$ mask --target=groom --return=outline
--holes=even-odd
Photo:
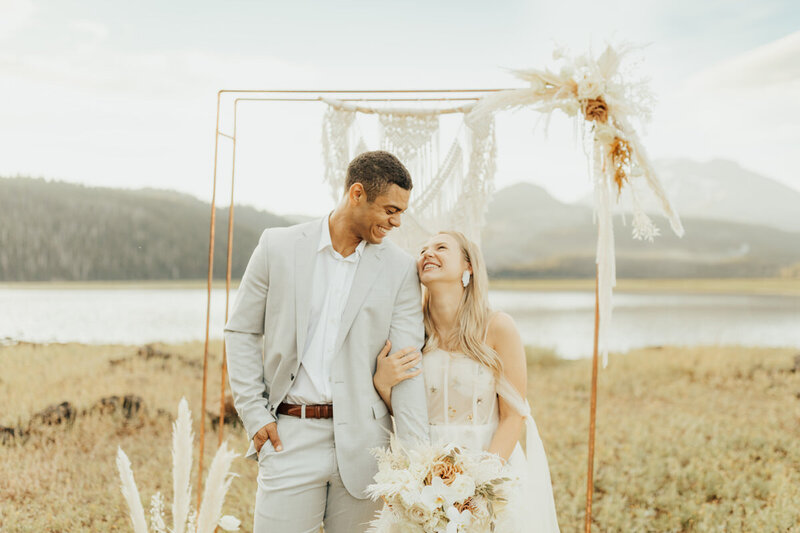
[[[348,165],[343,198],[329,216],[291,227],[265,229],[246,269],[225,332],[228,368],[234,403],[251,442],[247,457],[258,460],[258,485],[255,508],[254,532],[316,533],[323,521],[326,533],[362,533],[379,507],[363,493],[378,469],[369,449],[386,446],[392,425],[388,410],[373,386],[376,358],[388,339],[396,349],[412,346],[421,349],[424,340],[419,283],[414,261],[391,242],[383,242],[389,230],[400,225],[400,216],[407,207],[412,181],[404,164],[386,151],[361,153]],[[392,410],[400,439],[427,439],[427,413],[422,376],[399,383],[392,391]]]

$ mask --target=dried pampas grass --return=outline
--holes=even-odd
[[[172,451],[173,465],[173,496],[172,511],[174,522],[173,533],[184,533],[190,507],[191,489],[190,479],[192,463],[192,450],[193,434],[191,426],[191,416],[186,399],[182,398],[179,403],[178,416],[173,425],[173,447]]]
[[[230,467],[237,454],[227,449],[227,445],[224,441],[217,451],[211,464],[205,484],[202,502],[198,515],[198,522],[197,533],[213,533],[221,518],[222,508],[226,494],[236,474],[229,474]]]
[[[218,526],[227,531],[237,531],[240,524],[239,520],[229,515],[221,516],[224,500],[235,475],[229,472],[233,461],[239,455],[229,450],[225,441],[218,449],[212,462],[206,482],[199,514],[190,508],[191,494],[190,476],[192,465],[193,434],[191,422],[191,416],[186,399],[182,398],[179,405],[177,418],[173,425],[172,453],[173,463],[173,529],[167,529],[164,519],[164,501],[160,491],[151,498],[150,517],[152,530],[156,533],[213,533]],[[119,448],[116,461],[122,483],[121,490],[128,505],[134,533],[148,533],[144,511],[134,479],[130,461],[124,451]]]
[[[135,533],[147,533],[148,530],[143,507],[140,498],[139,492],[135,482],[130,460],[122,449],[118,447],[116,462],[121,481],[121,492],[129,507],[129,513]]]

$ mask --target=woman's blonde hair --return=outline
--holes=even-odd
[[[455,231],[443,231],[438,233],[452,236],[458,244],[465,260],[471,266],[472,275],[469,283],[463,293],[456,315],[456,332],[444,342],[448,347],[464,354],[490,369],[497,376],[502,375],[502,362],[496,352],[484,342],[490,314],[488,299],[488,277],[481,251],[477,245],[465,237],[462,233]],[[423,352],[428,352],[438,347],[440,341],[429,313],[430,293],[423,285],[423,312],[426,337],[426,343]]]

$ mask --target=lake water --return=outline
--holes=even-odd
[[[203,339],[205,334],[206,293],[205,289],[0,289],[0,337],[35,342],[60,342],[141,344],[154,341],[175,342]],[[607,343],[611,351],[626,351],[633,348],[654,345],[705,345],[788,346],[800,348],[800,297],[777,296],[616,293],[612,333]],[[575,358],[592,355],[594,292],[491,291],[490,300],[493,307],[507,312],[515,318],[525,343],[553,348],[564,357]],[[224,320],[225,293],[220,289],[212,291],[212,337],[221,339]]]

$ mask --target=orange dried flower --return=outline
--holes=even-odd
[[[608,118],[608,106],[601,96],[599,98],[586,100],[584,106],[584,115],[586,120],[603,123],[607,122]]]
[[[455,506],[459,512],[463,512],[465,510],[469,510],[473,515],[476,509],[473,499],[468,497],[462,504],[456,503]]]
[[[628,178],[627,172],[631,165],[632,151],[630,143],[616,136],[609,147],[608,155],[614,169],[614,180],[618,188],[618,196],[621,192],[622,186]]]

